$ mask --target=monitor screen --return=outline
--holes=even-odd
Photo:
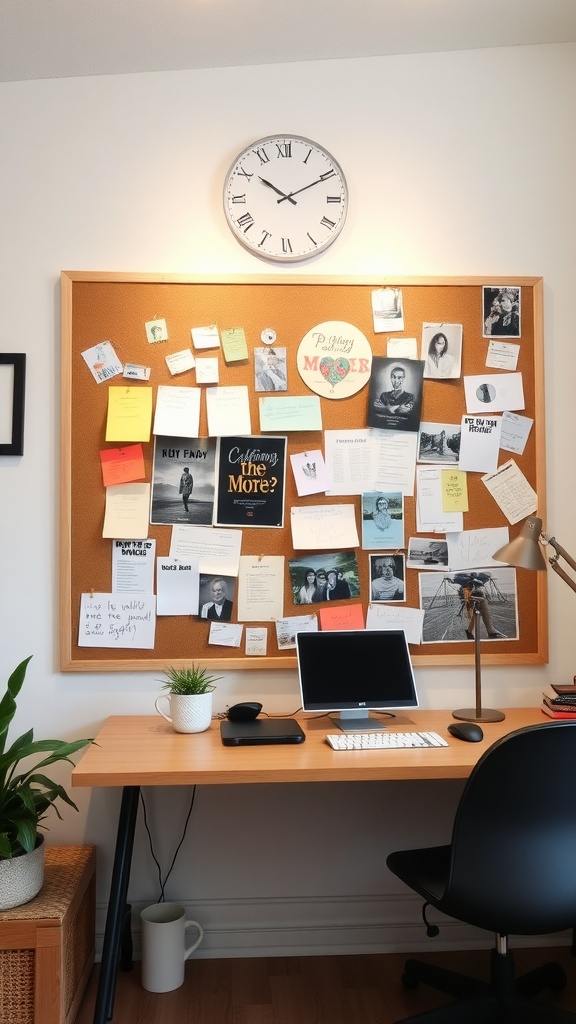
[[[309,712],[340,711],[340,717],[336,721],[340,728],[364,731],[387,727],[368,714],[369,710],[379,710],[417,708],[418,702],[413,671],[404,630],[343,630],[320,632],[300,632],[296,634],[298,669],[302,708]]]

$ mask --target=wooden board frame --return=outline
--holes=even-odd
[[[175,345],[150,347],[161,351],[151,384],[194,383],[191,379],[169,377],[163,356],[188,344],[190,327],[217,322],[220,328],[245,326],[250,354],[260,343],[260,329],[273,326],[288,351],[290,394],[306,393],[295,366],[295,353],[302,334],[326,318],[353,321],[369,338],[374,354],[385,355],[384,336],[372,333],[369,294],[372,289],[388,285],[403,288],[407,336],[419,337],[421,321],[466,323],[464,353],[477,353],[463,373],[480,372],[488,341],[482,338],[482,286],[510,285],[522,287],[521,368],[526,398],[525,414],[535,421],[524,456],[514,457],[538,494],[538,513],[546,522],[542,278],[536,277],[365,278],[268,275],[243,277],[195,276],[66,271],[61,274],[61,394],[60,663],[62,671],[86,672],[162,670],[167,665],[182,666],[195,662],[216,670],[295,669],[295,652],[247,658],[237,650],[206,647],[207,622],[194,622],[185,655],[173,638],[161,636],[168,620],[158,619],[156,649],[140,652],[76,647],[80,592],[110,590],[110,542],[101,539],[103,504],[99,452],[105,446],[103,406],[107,384],[95,385],[80,353],[102,340],[112,340],[120,360],[151,363],[152,353],[145,347],[144,320],[165,316],[179,340]],[[547,573],[518,572],[520,641],[485,643],[481,660],[487,665],[542,664],[548,660]],[[415,666],[472,665],[472,645],[464,642],[411,647]],[[358,397],[323,403],[324,428],[365,426],[360,409],[365,408],[366,389]],[[289,529],[282,531],[244,530],[243,553],[291,554]],[[478,510],[472,505],[465,519],[465,529],[508,525],[494,501],[478,492]],[[253,429],[258,424],[252,361],[232,371],[221,359],[221,384],[249,383],[253,410]],[[322,446],[322,434],[289,435],[289,452]],[[453,411],[458,423],[463,411],[463,387],[460,379]],[[268,652],[276,645],[274,627],[269,625]],[[296,503],[290,491],[288,466],[286,506]],[[92,406],[100,404],[95,429],[91,423]],[[285,600],[285,615],[298,614],[298,609]],[[316,494],[298,504],[315,504],[321,498]],[[150,534],[156,536],[170,527],[153,527]],[[356,315],[355,301],[362,301],[362,318]],[[408,587],[408,605],[416,605],[413,595]],[[477,307],[477,321],[470,319],[470,309]],[[302,308],[306,328],[297,319]],[[432,419],[423,406],[422,419]],[[367,559],[368,552],[359,551],[359,559]],[[213,315],[206,314],[205,296]],[[509,530],[513,538],[521,524]],[[410,307],[417,311],[410,323]]]

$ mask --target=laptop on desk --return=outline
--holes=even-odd
[[[259,718],[251,721],[235,722],[227,720],[220,723],[220,728],[222,743],[228,746],[272,744],[290,744],[301,743],[306,739],[305,734],[298,723],[293,719]]]

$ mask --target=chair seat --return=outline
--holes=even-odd
[[[393,852],[388,857],[386,863],[389,869],[398,877],[422,896],[427,902],[432,902],[437,906],[441,901],[446,890],[449,874],[451,850],[450,846],[436,847]]]

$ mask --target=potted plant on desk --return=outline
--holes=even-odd
[[[41,773],[40,769],[59,761],[67,761],[72,764],[69,756],[93,741],[89,739],[81,739],[70,743],[51,739],[34,741],[32,729],[20,736],[7,748],[8,731],[17,709],[16,699],[22,687],[30,657],[20,663],[8,679],[6,690],[0,702],[0,910],[6,910],[27,902],[39,892],[43,884],[44,866],[44,837],[38,829],[46,827],[41,824],[48,810],[53,807],[57,815],[61,817],[56,801],[61,800],[77,810],[77,806],[69,797],[64,788]],[[30,766],[28,758],[43,754],[39,761]],[[27,766],[20,772],[22,761],[27,761]]]
[[[176,732],[191,733],[204,731],[210,727],[212,715],[212,695],[217,680],[222,677],[211,676],[206,669],[193,665],[187,668],[169,668],[165,670],[166,679],[161,681],[168,694],[161,694],[155,701],[156,709],[173,727]],[[169,701],[169,713],[165,712],[159,705],[161,701]]]

